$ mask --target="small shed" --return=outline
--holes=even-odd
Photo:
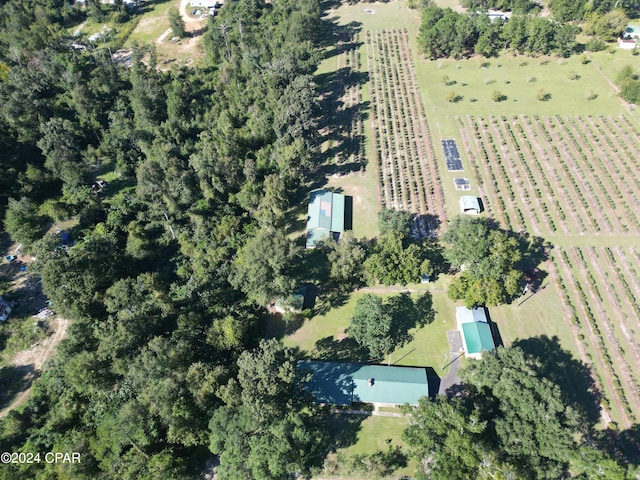
[[[191,0],[190,3],[191,7],[215,8],[218,4],[218,0]]]
[[[505,12],[497,10],[489,9],[486,13],[487,17],[489,18],[492,23],[497,20],[504,22],[508,21],[512,14],[512,12]]]
[[[370,403],[376,405],[392,406],[406,404],[417,405],[421,397],[429,395],[428,382],[425,368],[413,367],[403,367],[380,365],[368,365],[353,363],[327,362],[320,361],[299,361],[297,365],[298,372],[302,375],[310,372],[311,376],[309,381],[303,385],[304,389],[313,395],[315,402],[320,404],[343,405],[351,406],[355,402]]]
[[[322,190],[311,192],[308,207],[306,248],[315,248],[318,244],[331,238],[338,239],[341,234],[345,229],[345,195]]]
[[[479,359],[483,351],[490,351],[495,350],[495,344],[489,323],[487,318],[485,309],[480,307],[469,309],[465,307],[457,307],[456,312],[457,325],[462,337],[464,351],[467,357]]]
[[[275,302],[274,307],[275,311],[279,313],[293,312],[298,313],[302,311],[304,307],[307,291],[307,286],[302,286],[292,295],[288,297],[284,298],[277,298]]]
[[[618,40],[618,47],[622,49],[631,50],[635,49],[637,44],[636,40],[632,38],[622,38]]]
[[[5,322],[8,318],[12,310],[9,304],[1,297],[0,298],[0,320],[1,322]]]
[[[478,215],[481,211],[481,206],[478,197],[472,196],[462,196],[459,201],[460,205],[461,213],[467,214],[471,214]]]

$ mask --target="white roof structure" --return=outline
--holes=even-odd
[[[0,321],[2,321],[3,322],[7,320],[12,310],[8,303],[5,302],[1,296],[0,299]]]
[[[481,210],[480,204],[478,198],[474,196],[462,196],[459,201],[461,210],[461,213],[470,214],[480,214]]]

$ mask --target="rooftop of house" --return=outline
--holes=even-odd
[[[429,394],[426,368],[389,366],[381,365],[367,365],[352,363],[326,362],[319,361],[299,361],[297,369],[301,372],[307,371],[311,373],[311,380],[303,387],[314,396],[316,402],[337,405],[350,405],[354,402],[375,403],[394,405],[409,404],[416,405],[420,398]]]

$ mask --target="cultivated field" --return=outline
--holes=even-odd
[[[380,203],[389,209],[406,210],[418,215],[417,233],[424,237],[438,231],[439,222],[445,219],[443,194],[432,141],[426,121],[418,89],[406,30],[366,31],[367,59],[371,82],[372,124],[374,141],[374,160],[378,170]]]
[[[552,253],[551,283],[563,300],[562,321],[570,323],[581,359],[592,365],[605,398],[604,407],[610,407],[610,417],[625,427],[635,422],[640,411],[640,373],[638,369],[640,358],[640,282],[638,275],[640,267],[637,245],[640,183],[635,174],[640,166],[635,153],[640,146],[640,133],[634,121],[625,115],[615,116],[567,116],[457,117],[461,138],[479,193],[485,201],[488,214],[512,231],[527,231],[550,240],[556,246]]]

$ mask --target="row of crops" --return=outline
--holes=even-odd
[[[332,84],[339,90],[336,94],[337,100],[331,113],[332,119],[330,137],[334,141],[335,160],[338,165],[349,164],[355,166],[366,165],[364,128],[361,109],[361,100],[360,80],[362,72],[358,47],[358,34],[356,33],[346,40],[338,42],[336,46],[337,52],[337,60],[336,81]]]
[[[488,205],[490,213],[512,230],[526,229],[537,234],[550,235],[578,234],[615,235],[640,233],[640,220],[637,207],[640,203],[640,180],[635,174],[640,166],[637,154],[640,143],[640,134],[626,117],[575,117],[565,116],[543,117],[503,117],[492,116],[458,118],[463,147],[469,159],[474,159],[473,173],[484,194],[493,200]]]
[[[380,203],[387,208],[410,211],[418,215],[417,234],[425,236],[434,234],[437,229],[437,219],[444,220],[445,212],[442,189],[431,140],[418,89],[406,31],[402,30],[366,31],[366,47],[371,89],[371,115],[373,134],[374,157],[378,168]]]
[[[632,245],[640,230],[640,179],[636,174],[640,167],[640,132],[627,116],[498,116],[457,118],[462,148],[470,160],[471,170],[482,196],[487,198],[487,213],[513,232],[524,230],[544,237],[556,244],[549,267],[565,306],[562,315],[570,324],[581,358],[592,366],[598,387],[603,393],[602,404],[611,418],[625,428],[640,419],[640,252]]]
[[[640,290],[640,258],[636,249],[616,247],[566,247],[554,249],[553,260],[557,286],[567,309],[566,316],[571,322],[584,357],[594,368],[599,389],[604,393],[603,406],[624,428],[638,421],[640,410]]]

